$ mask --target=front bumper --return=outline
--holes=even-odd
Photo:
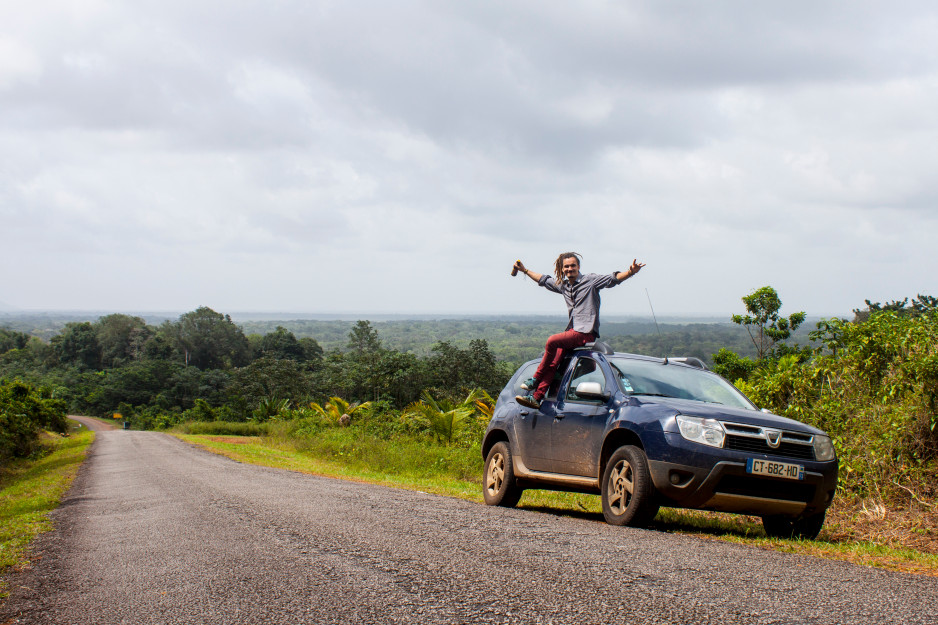
[[[789,459],[710,448],[684,440],[680,434],[665,434],[668,452],[658,459],[649,458],[648,463],[652,479],[664,506],[710,510],[757,515],[782,515],[792,517],[808,516],[824,511],[832,502],[837,486],[837,462],[796,461],[804,467],[804,480],[795,480],[754,475],[746,472],[746,458],[766,459],[793,462]]]

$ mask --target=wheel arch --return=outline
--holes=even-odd
[[[481,453],[484,460],[493,446],[499,442],[504,442],[508,443],[509,448],[512,448],[508,434],[504,430],[498,429],[494,429],[487,433],[482,444]]]
[[[624,428],[617,428],[610,431],[604,440],[599,459],[598,476],[602,477],[606,465],[609,459],[615,452],[619,448],[626,445],[631,445],[643,450],[645,450],[644,446],[639,436],[634,431]]]

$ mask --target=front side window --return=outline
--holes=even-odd
[[[576,389],[579,384],[585,382],[595,382],[599,384],[601,389],[605,390],[606,383],[604,374],[596,361],[588,357],[581,357],[577,363],[567,391],[567,399],[574,401],[595,401],[595,398],[579,398],[576,394]]]

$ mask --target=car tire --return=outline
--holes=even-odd
[[[654,487],[650,477],[646,456],[642,450],[634,446],[622,446],[611,456],[604,469],[601,488],[602,505],[604,517],[607,523],[618,526],[644,526],[651,522],[659,508]]]
[[[484,466],[483,477],[483,494],[484,500],[487,505],[506,507],[512,507],[516,506],[524,490],[518,486],[513,470],[513,460],[508,443],[504,440],[495,444],[488,453]]]
[[[796,519],[780,516],[762,516],[763,526],[767,536],[774,538],[790,538],[812,540],[818,536],[825,520],[826,511]]]

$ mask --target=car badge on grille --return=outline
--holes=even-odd
[[[779,447],[781,440],[781,432],[776,430],[765,429],[764,432],[766,440],[770,448],[774,449]]]

